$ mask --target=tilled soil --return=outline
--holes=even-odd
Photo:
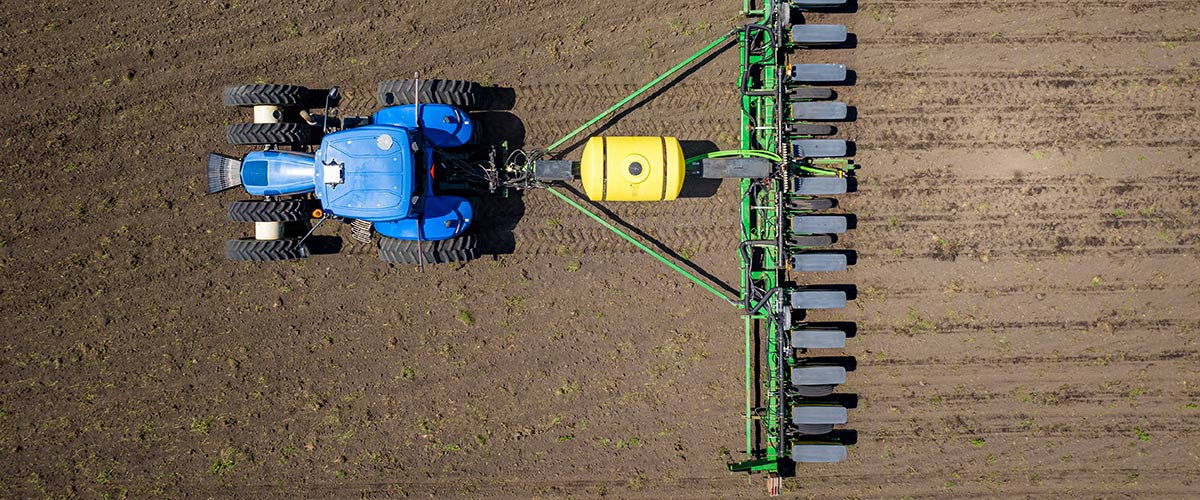
[[[513,247],[463,266],[391,267],[348,239],[342,254],[274,264],[232,263],[220,256],[224,241],[250,231],[226,220],[224,209],[238,194],[204,195],[203,159],[208,152],[241,153],[223,143],[223,127],[248,117],[219,103],[220,88],[227,83],[265,81],[343,87],[345,113],[369,113],[377,81],[411,76],[465,78],[512,88],[525,145],[542,147],[741,21],[737,2],[500,2],[131,3],[127,2],[20,3],[4,6],[0,86],[12,112],[0,125],[8,158],[0,174],[0,312],[0,497],[579,497],[650,498],[758,497],[763,483],[725,472],[725,462],[743,459],[742,322],[735,312],[543,192],[485,202],[481,224]],[[786,491],[800,497],[1193,497],[1200,472],[1198,244],[1200,9],[1193,0],[927,0],[863,2],[856,13],[810,16],[810,22],[845,22],[857,36],[856,48],[798,53],[794,61],[845,62],[856,72],[855,85],[836,89],[858,114],[839,134],[856,141],[862,191],[841,200],[859,225],[842,243],[861,257],[852,272],[797,279],[859,285],[854,307],[822,318],[849,319],[861,326],[846,352],[859,362],[844,390],[861,396],[848,427],[860,432],[846,464],[801,467]],[[669,204],[611,205],[612,213],[724,283],[737,283],[736,186],[689,185],[687,198]],[[737,135],[736,54],[731,48],[627,114],[605,134],[664,134],[731,148]]]

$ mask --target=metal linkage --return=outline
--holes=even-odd
[[[809,349],[842,348],[853,326],[824,326],[802,322],[807,310],[845,306],[847,287],[812,288],[795,285],[790,272],[837,272],[852,264],[852,253],[844,251],[811,252],[807,248],[835,242],[834,234],[846,231],[852,218],[842,215],[813,215],[817,211],[835,207],[836,200],[815,197],[847,193],[852,187],[854,164],[844,157],[849,150],[844,140],[811,138],[834,133],[831,126],[812,122],[846,119],[846,105],[828,100],[835,95],[831,89],[801,86],[805,82],[843,83],[847,73],[843,65],[788,65],[787,57],[797,47],[845,43],[847,35],[843,26],[805,24],[795,11],[841,6],[842,0],[764,1],[758,9],[751,0],[743,0],[743,13],[754,20],[737,32],[740,50],[741,128],[739,149],[773,161],[772,174],[762,179],[743,179],[740,185],[743,232],[740,250],[746,350],[746,450],[750,460],[729,465],[731,472],[767,472],[769,494],[780,494],[782,477],[793,474],[795,463],[839,461],[845,457],[844,441],[832,426],[844,424],[847,406],[831,393],[854,365],[846,359],[808,356]]]

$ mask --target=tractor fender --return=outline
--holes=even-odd
[[[394,221],[376,222],[374,228],[380,235],[403,240],[417,240],[436,241],[453,238],[462,234],[469,226],[473,218],[473,208],[467,198],[448,196],[433,196],[425,199],[422,213],[413,217]]]
[[[421,104],[420,129],[427,141],[438,147],[445,148],[459,147],[467,144],[472,136],[474,124],[468,113],[456,107],[444,104]],[[373,116],[374,123],[397,126],[412,129],[417,127],[415,111],[416,105],[409,104],[384,108],[376,112]]]

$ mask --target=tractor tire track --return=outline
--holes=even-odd
[[[534,113],[542,111],[561,111],[575,113],[582,118],[603,110],[636,91],[641,84],[606,84],[582,83],[578,84],[520,84],[512,86],[516,99],[516,111],[523,113]],[[676,110],[699,109],[715,106],[727,106],[737,93],[736,87],[726,82],[698,82],[684,81],[668,87],[659,86],[632,103],[644,103],[643,107],[648,110],[664,108]],[[595,109],[592,114],[585,111]]]
[[[1002,253],[1027,256],[1076,255],[1098,252],[1109,254],[1166,255],[1187,254],[1200,239],[1200,233],[1191,223],[1200,213],[1200,195],[1195,194],[1200,183],[1200,177],[1187,174],[1114,180],[1091,177],[1027,177],[1004,179],[964,179],[920,171],[907,179],[879,178],[864,186],[856,198],[847,198],[843,210],[855,214],[859,198],[872,200],[864,209],[871,213],[858,213],[859,231],[849,235],[863,257],[887,257],[889,253],[946,259]]]
[[[1119,33],[1103,34],[1080,32],[1058,32],[1050,34],[1005,34],[998,32],[972,32],[934,33],[913,31],[903,32],[891,32],[881,36],[876,36],[860,39],[859,44],[865,47],[878,46],[891,47],[898,46],[931,45],[943,46],[948,45],[1012,45],[1016,46],[1029,45],[1086,44],[1106,43],[1112,44],[1149,43],[1188,43],[1200,40],[1200,33],[1191,30],[1183,33],[1166,33],[1159,31],[1128,31]]]
[[[933,1],[916,0],[912,1],[888,1],[872,2],[865,8],[887,11],[922,9],[935,9],[945,12],[952,12],[961,10],[972,11],[986,9],[1001,12],[1016,10],[1039,10],[1068,8],[1074,10],[1093,10],[1117,8],[1137,12],[1148,10],[1161,10],[1170,11],[1195,5],[1189,0],[1018,0],[955,0]]]

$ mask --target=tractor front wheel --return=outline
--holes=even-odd
[[[293,85],[269,84],[245,84],[228,86],[224,90],[222,96],[223,103],[228,106],[250,107],[257,106],[300,107],[307,108],[313,100],[314,93],[305,87]]]
[[[300,242],[301,238],[292,238],[273,240],[260,240],[252,238],[244,238],[235,240],[230,240],[226,242],[225,254],[228,259],[238,261],[252,261],[257,262],[286,260],[306,258],[309,254],[308,249]]]
[[[228,209],[228,216],[232,221],[241,222],[292,222],[311,219],[314,204],[307,200],[289,199],[291,200],[245,200],[232,202]]]
[[[229,125],[226,131],[227,142],[232,145],[310,145],[314,143],[313,127],[302,123],[243,123]]]

